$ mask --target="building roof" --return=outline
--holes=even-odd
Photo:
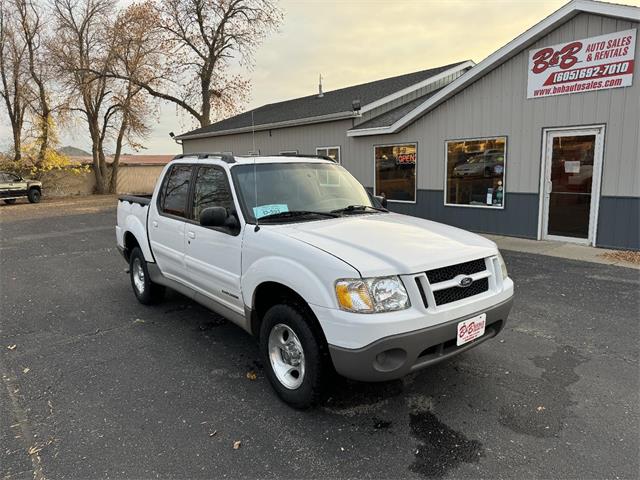
[[[591,0],[573,0],[555,12],[541,21],[489,56],[475,66],[433,95],[425,99],[404,115],[387,125],[366,126],[363,124],[348,131],[347,136],[361,136],[391,134],[399,131],[418,118],[453,96],[474,82],[511,58],[533,43],[580,13],[588,13],[640,22],[640,8],[631,6],[608,3]]]
[[[367,128],[374,128],[392,125],[396,121],[423,103],[432,96],[438,93],[442,89],[438,89],[430,92],[427,94],[408,102],[359,124],[351,130]]]
[[[437,77],[441,77],[472,66],[473,62],[465,61],[348,87],[323,93],[322,97],[316,94],[276,103],[268,104],[260,107],[198,129],[180,135],[175,139],[184,139],[240,133],[254,128],[258,130],[334,120],[356,116],[351,105],[354,100],[360,100],[363,112],[391,100],[404,91],[410,91]]]

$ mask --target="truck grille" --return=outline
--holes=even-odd
[[[480,259],[458,264],[444,267],[428,271],[426,273],[428,280],[431,285],[453,279],[458,275],[469,275],[475,273],[481,272],[486,270],[485,259]]]
[[[429,308],[430,299],[438,306],[444,305],[481,294],[489,290],[489,278],[492,274],[492,270],[487,271],[487,265],[484,258],[471,261],[439,268],[427,271],[422,278],[426,275],[427,282],[421,282],[420,277],[416,277],[416,282],[420,294],[424,303],[425,307]],[[484,278],[476,278],[474,282],[467,287],[453,286],[444,289],[440,284],[452,280],[460,275],[469,276],[483,272],[486,272]],[[433,294],[432,298],[429,293]]]
[[[463,288],[457,286],[446,289],[435,291],[433,292],[435,299],[437,305],[443,305],[474,296],[488,291],[488,279],[484,278],[473,282],[469,287]]]

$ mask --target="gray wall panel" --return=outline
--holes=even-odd
[[[443,206],[443,190],[419,190],[417,204],[407,204],[389,203],[389,209],[395,212],[416,216],[478,232],[501,234],[520,237],[537,238],[538,196],[534,194],[525,194],[511,193],[506,201],[504,210]]]
[[[597,238],[597,245],[601,247],[622,248],[640,250],[640,198],[626,197],[601,197],[600,204]]]

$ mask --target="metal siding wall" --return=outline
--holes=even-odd
[[[638,138],[640,131],[640,73],[637,73],[633,86],[596,92],[563,95],[542,99],[526,99],[528,53],[530,49],[631,28],[638,28],[640,24],[591,15],[581,14],[520,53],[399,133],[388,138],[376,137],[390,142],[419,141],[419,189],[443,189],[444,140],[495,135],[508,135],[508,147],[506,192],[530,193],[539,191],[542,128],[549,127],[600,124],[607,124],[605,143],[605,167],[603,173],[602,195],[640,196],[640,162],[638,150]],[[640,48],[636,45],[636,59]]]
[[[444,206],[442,190],[418,190],[418,202],[414,204],[406,204],[389,202],[389,209],[395,212],[412,215],[478,232],[502,234],[512,236],[531,238],[536,238],[537,232],[538,204],[538,194],[530,194],[514,193],[510,196],[509,201],[504,210],[473,208],[460,208]]]
[[[597,245],[602,247],[621,248],[640,250],[640,198],[628,197],[602,197],[600,203],[600,210],[597,235]]]

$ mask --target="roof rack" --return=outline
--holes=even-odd
[[[338,163],[336,160],[330,157],[325,155],[303,154],[279,154],[279,156],[295,157],[308,158],[313,158],[322,159],[330,161],[334,163]]]
[[[228,153],[218,152],[211,152],[207,153],[185,153],[176,155],[173,160],[192,157],[196,157],[199,159],[215,158],[219,158],[223,161],[230,164],[235,163],[235,159],[233,155]]]

